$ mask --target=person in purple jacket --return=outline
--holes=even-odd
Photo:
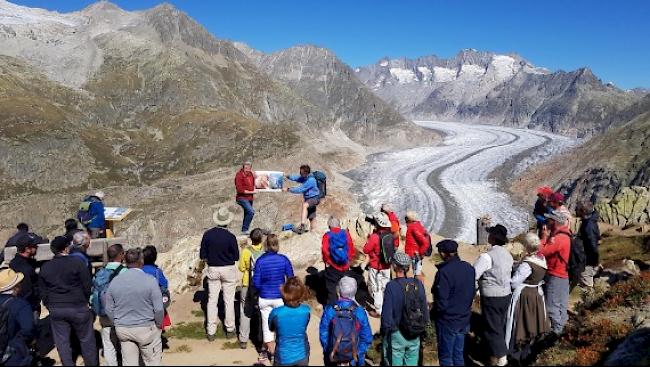
[[[259,306],[262,322],[263,341],[266,347],[266,358],[272,359],[275,346],[275,341],[274,333],[270,330],[268,321],[272,310],[276,308],[284,305],[281,292],[281,286],[285,283],[287,279],[294,276],[292,265],[288,258],[284,255],[278,253],[279,249],[279,240],[276,234],[269,234],[266,240],[266,253],[259,257],[256,262],[253,277],[253,285],[257,289],[259,296]]]

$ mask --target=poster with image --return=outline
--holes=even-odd
[[[259,192],[278,192],[282,190],[284,181],[284,173],[279,171],[255,171],[255,190]]]

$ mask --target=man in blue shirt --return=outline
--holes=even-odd
[[[283,188],[283,191],[303,195],[303,202],[301,216],[301,224],[295,231],[297,234],[302,234],[309,231],[306,228],[306,223],[309,218],[310,224],[310,230],[314,228],[316,216],[316,210],[317,206],[320,202],[320,192],[317,181],[311,173],[311,168],[307,165],[302,165],[300,168],[300,175],[286,175],[287,179],[301,184],[302,185],[290,188]]]
[[[475,292],[475,270],[471,265],[458,257],[458,244],[452,240],[443,240],[436,245],[438,251],[444,262],[439,264],[432,289],[434,300],[432,312],[432,317],[435,321],[436,332],[438,343],[439,362],[441,366],[464,366],[464,342],[465,336],[469,331],[472,304]]]

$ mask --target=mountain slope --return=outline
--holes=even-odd
[[[560,187],[569,194],[572,204],[579,198],[602,197],[612,197],[619,189],[629,186],[650,186],[650,95],[646,97],[627,110],[624,115],[636,115],[629,122],[611,129],[602,135],[593,138],[581,146],[559,157],[532,169],[527,172],[517,181],[513,185],[513,191],[523,197],[532,195],[534,188],[542,184],[548,184],[555,187]]]
[[[270,76],[286,85],[299,96],[326,112],[327,119],[331,120],[351,137],[357,141],[386,144],[386,138],[396,138],[393,143],[404,142],[407,138],[416,139],[411,133],[419,129],[406,121],[401,115],[374,94],[354,75],[354,71],[340,60],[333,53],[326,49],[309,45],[292,47],[268,55],[252,49],[245,44],[237,43],[237,47],[249,56],[260,69]]]
[[[382,59],[377,64],[355,69],[360,79],[378,95],[403,113],[413,118],[492,123],[508,126],[540,129],[579,137],[597,134],[626,121],[620,114],[641,98],[639,93],[622,91],[610,85],[605,85],[586,68],[571,72],[550,72],[546,69],[536,67],[516,54],[502,55],[472,50],[463,50],[453,58],[443,59],[434,56],[422,57],[414,60],[406,59]]]

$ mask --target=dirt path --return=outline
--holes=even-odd
[[[164,352],[163,363],[167,365],[251,365],[257,362],[257,354],[251,344],[245,351],[235,347],[236,339],[231,340],[219,339],[211,343],[206,340],[169,338],[169,349]],[[193,301],[193,292],[175,296],[170,312],[174,323],[183,322],[199,322],[203,319],[197,313],[200,309],[199,304]],[[312,307],[311,319],[307,330],[307,334],[310,345],[310,365],[322,365],[323,353],[319,340],[318,330],[322,311],[319,307]],[[424,262],[424,271],[426,275],[425,284],[428,300],[432,301],[430,291],[435,276],[436,268],[432,257]],[[463,260],[473,263],[479,253],[477,248],[467,245],[462,245],[460,249],[460,255]],[[380,325],[379,319],[370,318],[370,322],[373,333],[378,333]],[[434,243],[441,238],[434,238]]]

